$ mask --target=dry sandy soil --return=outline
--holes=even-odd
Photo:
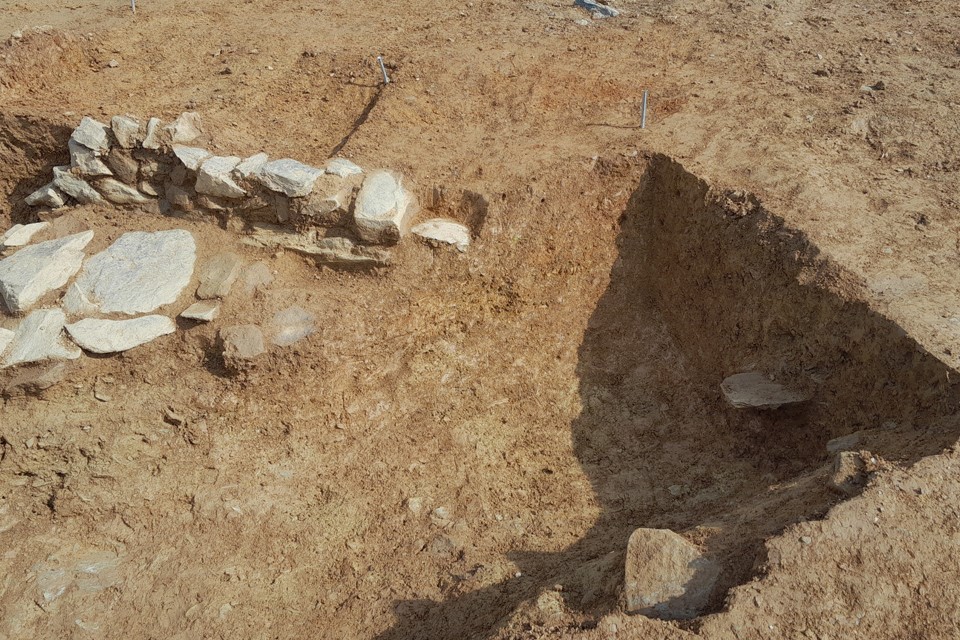
[[[62,383],[38,395],[8,394],[0,411],[0,638],[889,638],[960,637],[960,419],[960,295],[960,7],[949,1],[619,0],[620,18],[596,21],[567,3],[490,1],[313,2],[141,0],[135,16],[123,2],[3,1],[0,34],[23,33],[0,47],[0,226],[33,219],[22,199],[66,159],[66,138],[82,116],[201,114],[219,149],[243,155],[262,150],[320,164],[335,151],[367,167],[399,168],[410,180],[428,211],[470,221],[477,237],[466,255],[403,242],[393,268],[369,272],[333,272],[297,255],[253,250],[218,224],[84,207],[68,211],[56,225],[97,230],[97,250],[128,229],[190,228],[204,256],[225,246],[270,266],[276,280],[260,291],[226,300],[223,322],[262,322],[294,303],[316,314],[320,331],[290,349],[275,349],[242,376],[224,370],[213,326],[194,327],[119,356],[83,359]],[[704,617],[680,623],[624,615],[623,562],[629,533],[641,526],[676,530],[722,564],[720,585]],[[725,375],[758,367],[815,396],[803,410],[749,414],[726,407],[718,388]],[[828,440],[856,432],[871,476],[867,488],[851,499],[830,490]],[[383,54],[394,82],[381,89],[373,61]],[[638,128],[642,90],[651,95],[649,126]]]

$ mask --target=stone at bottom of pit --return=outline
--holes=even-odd
[[[734,408],[769,409],[776,409],[783,406],[799,404],[811,400],[809,395],[793,390],[773,381],[761,372],[747,372],[734,375],[724,379],[720,386],[722,392],[726,399]]]

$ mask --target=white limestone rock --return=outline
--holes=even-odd
[[[11,344],[15,335],[14,331],[0,327],[0,356],[2,356],[7,347]]]
[[[359,175],[363,173],[363,169],[354,163],[346,159],[340,158],[332,158],[325,164],[324,169],[325,173],[337,176],[343,178],[353,175]]]
[[[103,198],[89,183],[82,179],[77,177],[71,173],[68,166],[60,166],[53,169],[54,176],[53,185],[82,204],[99,204],[104,202]]]
[[[60,309],[41,309],[33,312],[24,319],[17,328],[2,363],[2,368],[33,362],[39,362],[49,360],[70,360],[80,358],[81,350],[61,340],[66,317]]]
[[[422,238],[430,244],[441,244],[454,245],[460,252],[465,252],[470,243],[470,230],[464,225],[452,220],[437,218],[420,223],[412,228],[412,233]]]
[[[97,182],[96,187],[106,200],[119,205],[144,204],[152,201],[148,197],[141,193],[135,188],[112,178],[106,178]]]
[[[22,224],[17,224],[10,228],[0,237],[0,248],[4,249],[8,248],[25,246],[30,242],[34,235],[49,226],[49,222],[38,222],[24,225]]]
[[[628,542],[625,572],[625,592],[628,613],[663,619],[689,619],[697,616],[708,604],[719,574],[719,566],[713,561],[704,557],[695,546],[671,530],[641,528],[634,531]]]
[[[108,126],[89,117],[84,117],[78,126],[73,132],[71,136],[71,140],[91,150],[106,153],[109,149],[110,145],[109,130]]]
[[[265,153],[258,153],[243,160],[238,164],[234,171],[235,176],[239,179],[246,180],[260,175],[264,167],[269,161],[269,156]]]
[[[192,278],[196,254],[196,246],[192,234],[187,230],[176,229],[167,231],[125,233],[107,249],[88,259],[76,282],[80,292],[95,305],[100,313],[120,313],[131,315],[150,312],[161,306],[175,302]]]
[[[174,145],[173,150],[174,154],[183,164],[186,168],[192,171],[197,171],[203,162],[212,157],[211,153],[205,149],[180,145]]]
[[[179,315],[180,317],[201,322],[210,322],[218,317],[220,310],[220,302],[213,300],[202,300],[191,305]]]
[[[61,306],[69,316],[76,317],[83,317],[97,314],[97,307],[86,296],[76,283],[72,283],[67,289],[61,302]]]
[[[220,338],[223,345],[223,355],[225,363],[231,369],[243,369],[245,364],[263,354],[266,350],[263,334],[259,327],[255,325],[238,325],[220,329]]]
[[[121,148],[128,149],[133,149],[141,140],[140,134],[141,128],[141,124],[137,119],[127,116],[114,116],[111,121],[111,126],[114,136]]]
[[[289,346],[310,335],[315,332],[315,316],[298,306],[293,306],[276,313],[271,323],[272,343],[278,346]]]
[[[187,144],[192,142],[201,137],[203,132],[201,118],[199,114],[195,112],[184,112],[173,123],[167,126],[172,144]]]
[[[97,153],[91,149],[71,139],[67,142],[71,161],[71,169],[77,174],[83,176],[92,177],[112,175],[112,171],[107,166],[99,157]]]
[[[364,181],[357,198],[354,211],[354,221],[358,235],[364,241],[379,244],[394,244],[406,233],[409,221],[415,210],[413,196],[403,188],[401,180],[388,171],[377,171],[368,175]]]
[[[142,143],[143,148],[151,150],[158,150],[162,148],[164,142],[163,138],[162,122],[159,118],[149,118],[146,129],[146,135]]]
[[[721,384],[721,390],[726,399],[735,409],[755,409],[759,410],[776,409],[786,405],[792,405],[805,402],[811,399],[809,395],[793,390],[771,380],[761,372],[746,372],[727,377]]]
[[[25,198],[25,202],[31,206],[46,206],[54,209],[61,207],[65,204],[67,197],[65,193],[58,188],[51,182],[36,190]]]
[[[228,156],[230,157],[213,156],[202,162],[198,172],[195,190],[199,193],[212,196],[228,198],[242,198],[247,195],[246,191],[235,182],[231,174],[241,161],[240,157]]]
[[[281,159],[266,163],[258,176],[259,181],[267,188],[284,194],[290,197],[304,197],[310,193],[316,180],[324,173],[322,169],[318,169],[291,159]]]
[[[92,319],[84,319],[65,327],[72,340],[85,351],[101,354],[122,352],[152,341],[161,336],[174,333],[176,329],[175,323],[170,318],[160,315],[150,315],[126,320]]]
[[[227,297],[234,283],[240,275],[243,265],[242,257],[232,252],[223,252],[214,256],[204,266],[200,274],[200,284],[197,291],[197,297],[203,300]]]
[[[58,239],[47,241],[23,248],[12,255],[0,261],[0,293],[8,309],[15,313],[22,313],[28,309],[46,294],[62,286],[80,269],[84,256],[83,250],[94,236],[94,231],[87,231]]]

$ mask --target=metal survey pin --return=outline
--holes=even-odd
[[[134,14],[136,13],[136,0],[131,0],[131,9]]]
[[[390,80],[385,67],[382,56],[377,56],[377,60],[384,79],[384,84],[389,84]]]
[[[647,119],[648,99],[648,90],[643,90],[642,102],[641,125],[641,129],[645,129]]]

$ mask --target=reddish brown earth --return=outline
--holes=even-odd
[[[579,25],[589,15],[564,3],[465,2],[319,3],[141,0],[136,16],[123,4],[38,2],[5,5],[0,34],[23,30],[0,50],[0,229],[35,216],[21,201],[66,159],[66,138],[82,116],[201,114],[220,151],[285,155],[319,165],[335,150],[366,167],[392,167],[407,175],[428,211],[470,220],[478,234],[466,255],[403,242],[391,270],[337,273],[291,253],[256,251],[216,224],[81,206],[56,221],[57,230],[96,229],[96,250],[129,229],[189,228],[205,256],[227,246],[275,271],[275,282],[259,293],[227,299],[222,322],[263,322],[293,303],[316,314],[320,331],[289,349],[274,349],[243,376],[224,370],[213,326],[192,327],[120,356],[85,359],[43,394],[4,397],[0,422],[0,638],[485,638],[947,638],[960,636],[957,454],[960,158],[960,9],[950,2],[619,1],[622,17]],[[640,526],[674,529],[722,564],[720,586],[705,617],[680,624],[626,615],[622,606],[623,560],[629,532]],[[757,367],[815,395],[805,410],[747,414],[726,407],[718,390],[724,376]],[[871,481],[851,499],[830,490],[828,440],[858,431]],[[394,82],[380,90],[373,60],[383,54]],[[638,128],[642,90],[652,97],[648,128]]]

